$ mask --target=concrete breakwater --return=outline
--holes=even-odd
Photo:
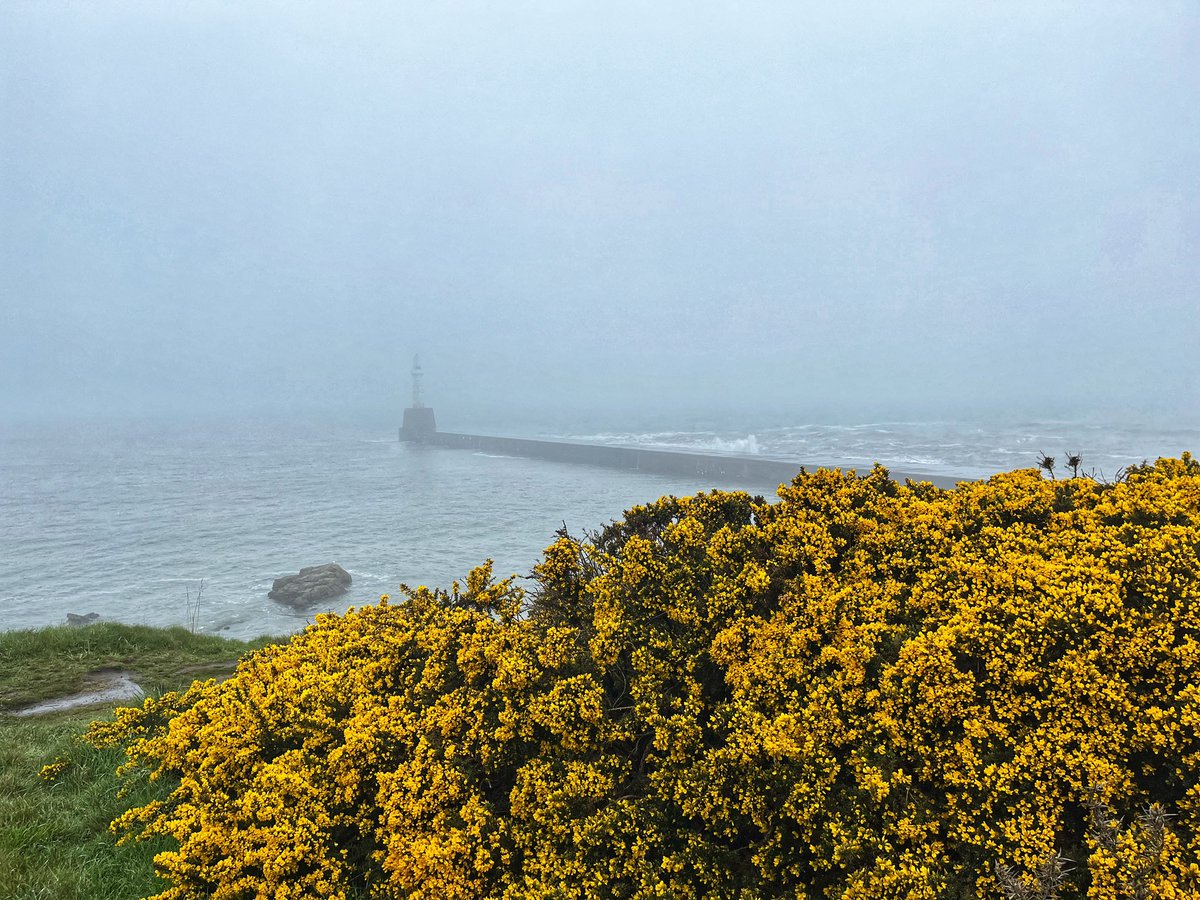
[[[782,461],[744,457],[705,455],[685,452],[575,443],[438,432],[427,442],[439,446],[489,452],[561,462],[623,469],[659,474],[718,479],[775,485],[792,479],[799,471],[801,465]]]
[[[689,452],[457,433],[441,432],[432,427],[401,429],[400,439],[428,445],[568,463],[607,467],[658,474],[709,479],[771,489],[794,478],[805,465],[810,470],[818,467],[812,464],[767,458],[693,453]],[[896,480],[929,481],[940,487],[953,487],[960,479],[946,477],[891,472]]]

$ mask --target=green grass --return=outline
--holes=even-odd
[[[0,897],[4,900],[134,900],[160,892],[168,886],[153,874],[152,859],[166,845],[137,842],[118,847],[108,830],[109,822],[125,809],[164,795],[169,786],[147,782],[118,784],[114,771],[124,758],[118,750],[97,750],[77,740],[92,719],[107,717],[111,710],[103,708],[36,718],[17,718],[0,714]],[[181,628],[162,629],[102,623],[80,628],[60,628],[0,633],[0,708],[12,709],[82,689],[89,671],[117,668],[127,671],[152,694],[182,688],[194,680],[228,674],[242,654],[276,640],[266,638],[247,643],[191,633]],[[51,784],[40,778],[41,767],[60,761],[70,762],[58,780]],[[130,788],[127,797],[117,798],[121,787]]]
[[[79,628],[59,627],[0,633],[0,713],[84,689],[86,674],[101,669],[122,669],[152,694],[190,683],[197,678],[219,677],[230,673],[237,659],[246,652],[280,639],[264,637],[249,643],[209,635],[195,634],[181,627],[157,628],[109,623],[99,623]]]
[[[6,721],[0,724],[0,897],[13,900],[132,900],[157,893],[166,886],[153,874],[152,857],[163,847],[145,843],[117,847],[107,828],[110,821],[131,804],[149,802],[163,786],[147,783],[135,785],[127,798],[119,799],[115,769],[123,759],[118,750],[97,750],[81,743],[77,738],[92,717],[86,714],[46,721]],[[38,776],[43,765],[68,758],[72,763],[55,784],[47,783]]]

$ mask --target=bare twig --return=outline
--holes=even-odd
[[[199,583],[193,600],[192,594],[189,587],[186,591],[186,613],[189,630],[193,633],[196,633],[200,608],[200,603],[201,597],[204,587],[204,579],[202,578]]]
[[[1039,454],[1037,462],[1038,467],[1042,469],[1048,473],[1052,480],[1056,478],[1054,470],[1056,462],[1054,457],[1049,456],[1043,452]]]
[[[1072,453],[1066,450],[1066,466],[1072,470],[1072,477],[1075,478],[1079,477],[1079,471],[1083,462],[1083,457],[1081,452]]]

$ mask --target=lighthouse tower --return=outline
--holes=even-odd
[[[419,355],[415,355],[411,372],[412,382],[412,406],[404,410],[403,423],[399,435],[400,441],[423,442],[437,432],[433,408],[424,405],[421,399],[421,385],[423,374],[419,360]]]

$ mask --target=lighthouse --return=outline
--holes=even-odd
[[[411,373],[412,383],[412,405],[404,410],[403,421],[399,434],[400,441],[423,442],[437,432],[433,409],[422,402],[421,395],[421,385],[423,374],[418,355],[414,355]]]

